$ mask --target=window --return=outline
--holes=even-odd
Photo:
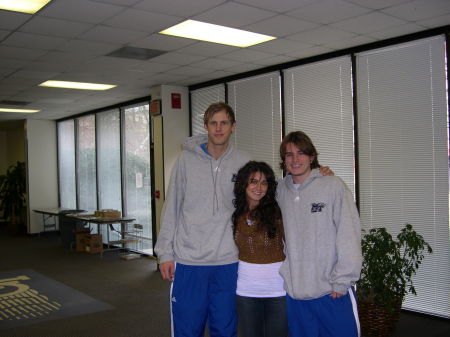
[[[63,122],[58,123],[58,158],[59,182],[60,206],[66,208],[75,209],[77,208],[76,199],[75,156],[74,120],[68,120]]]
[[[95,115],[90,115],[76,119],[77,125],[77,173],[78,195],[78,208],[85,210],[97,210],[96,177],[96,160],[95,137]]]
[[[279,166],[279,147],[281,140],[282,133],[281,118],[281,89],[280,74],[276,72],[228,83],[229,103],[234,110],[237,122],[237,126],[233,137],[230,141],[239,149],[248,152],[254,160],[264,161],[271,165],[276,175],[281,178],[282,172]]]
[[[303,131],[311,138],[319,154],[319,164],[330,166],[337,176],[341,177],[355,196],[354,151],[353,124],[351,58],[348,56],[304,65],[284,70],[286,118],[285,122],[287,134],[292,131]]]
[[[426,256],[414,279],[417,295],[407,295],[403,308],[450,317],[449,295],[450,285],[449,208],[447,101],[446,95],[445,38],[441,36],[376,50],[357,55],[357,85],[360,186],[360,207],[361,221],[364,228],[385,227],[395,236],[406,222],[411,224],[433,248],[433,254]]]
[[[195,135],[205,133],[203,118],[204,113],[210,104],[221,101],[225,101],[225,88],[223,84],[213,86],[191,91],[191,121],[192,135]]]
[[[122,211],[121,173],[120,160],[120,110],[104,111],[97,114],[97,134],[98,164],[99,209],[113,209]]]
[[[151,210],[152,200],[150,151],[150,127],[149,106],[147,104],[138,106],[125,108],[123,114],[124,128],[123,132],[124,142],[124,167],[123,171],[125,176],[124,181],[125,182],[124,189],[125,210],[127,217],[135,218],[137,223],[143,225],[143,237],[152,240],[152,214]],[[148,253],[153,253],[151,249]]]

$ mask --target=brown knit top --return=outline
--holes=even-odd
[[[284,233],[281,218],[277,223],[277,230],[274,238],[269,238],[266,230],[259,228],[257,221],[250,225],[247,222],[245,213],[238,220],[234,237],[237,246],[239,251],[239,259],[247,263],[264,264],[279,262],[284,261],[285,257],[283,250],[283,241]]]

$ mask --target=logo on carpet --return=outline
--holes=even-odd
[[[0,321],[7,320],[18,320],[48,315],[53,312],[60,310],[61,306],[58,302],[52,300],[44,294],[40,294],[39,291],[30,288],[30,286],[25,282],[31,279],[23,274],[17,277],[0,279]]]
[[[82,315],[94,312],[113,309],[111,305],[95,299],[77,290],[57,281],[47,277],[31,269],[20,269],[22,270],[0,271],[0,330],[4,329],[8,329],[20,326],[39,323],[44,321],[55,320],[72,316]],[[0,335],[5,335],[0,331]]]

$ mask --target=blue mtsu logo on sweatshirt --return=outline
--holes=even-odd
[[[311,208],[311,213],[322,212],[322,209],[326,207],[325,203],[312,203]]]

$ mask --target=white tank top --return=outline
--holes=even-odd
[[[279,272],[282,262],[271,263],[267,264],[256,264],[239,261],[237,287],[236,293],[240,296],[261,298],[286,296],[286,293],[283,286],[284,282]]]

